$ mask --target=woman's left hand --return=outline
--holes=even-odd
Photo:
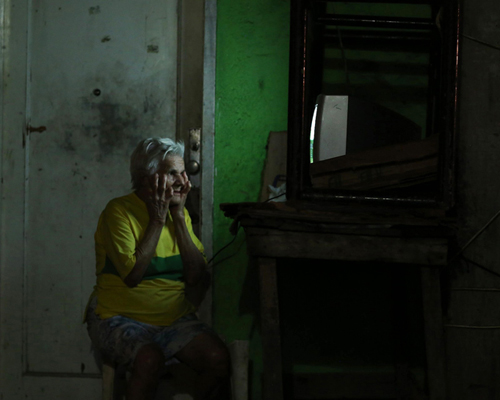
[[[189,192],[192,187],[186,172],[184,171],[181,175],[183,182],[183,187],[179,194],[179,201],[174,205],[170,205],[170,211],[174,219],[177,216],[184,216],[184,209],[187,197]],[[173,215],[177,213],[179,215]]]

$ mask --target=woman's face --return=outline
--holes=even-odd
[[[167,181],[167,187],[173,187],[173,197],[170,201],[170,204],[173,205],[179,204],[180,198],[180,193],[188,181],[188,178],[185,170],[185,166],[183,158],[179,156],[168,156],[160,165],[158,172],[158,174],[165,174]]]

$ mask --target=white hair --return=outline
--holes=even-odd
[[[132,190],[138,190],[141,186],[141,180],[146,176],[150,176],[158,172],[160,164],[167,156],[184,156],[184,144],[181,142],[176,142],[169,138],[148,138],[141,141],[137,146],[131,156],[130,169],[132,185]]]

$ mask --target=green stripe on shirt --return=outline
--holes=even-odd
[[[183,281],[183,264],[180,254],[168,257],[154,257],[149,264],[143,277],[143,280],[162,279],[166,279],[176,281]],[[110,259],[106,256],[105,265],[101,273],[106,273],[120,276],[116,268]]]

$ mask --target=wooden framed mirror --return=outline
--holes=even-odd
[[[353,0],[347,1],[325,0],[291,0],[290,66],[287,177],[287,196],[288,200],[378,202],[438,206],[448,209],[454,206],[454,185],[459,33],[459,6],[457,0]]]

